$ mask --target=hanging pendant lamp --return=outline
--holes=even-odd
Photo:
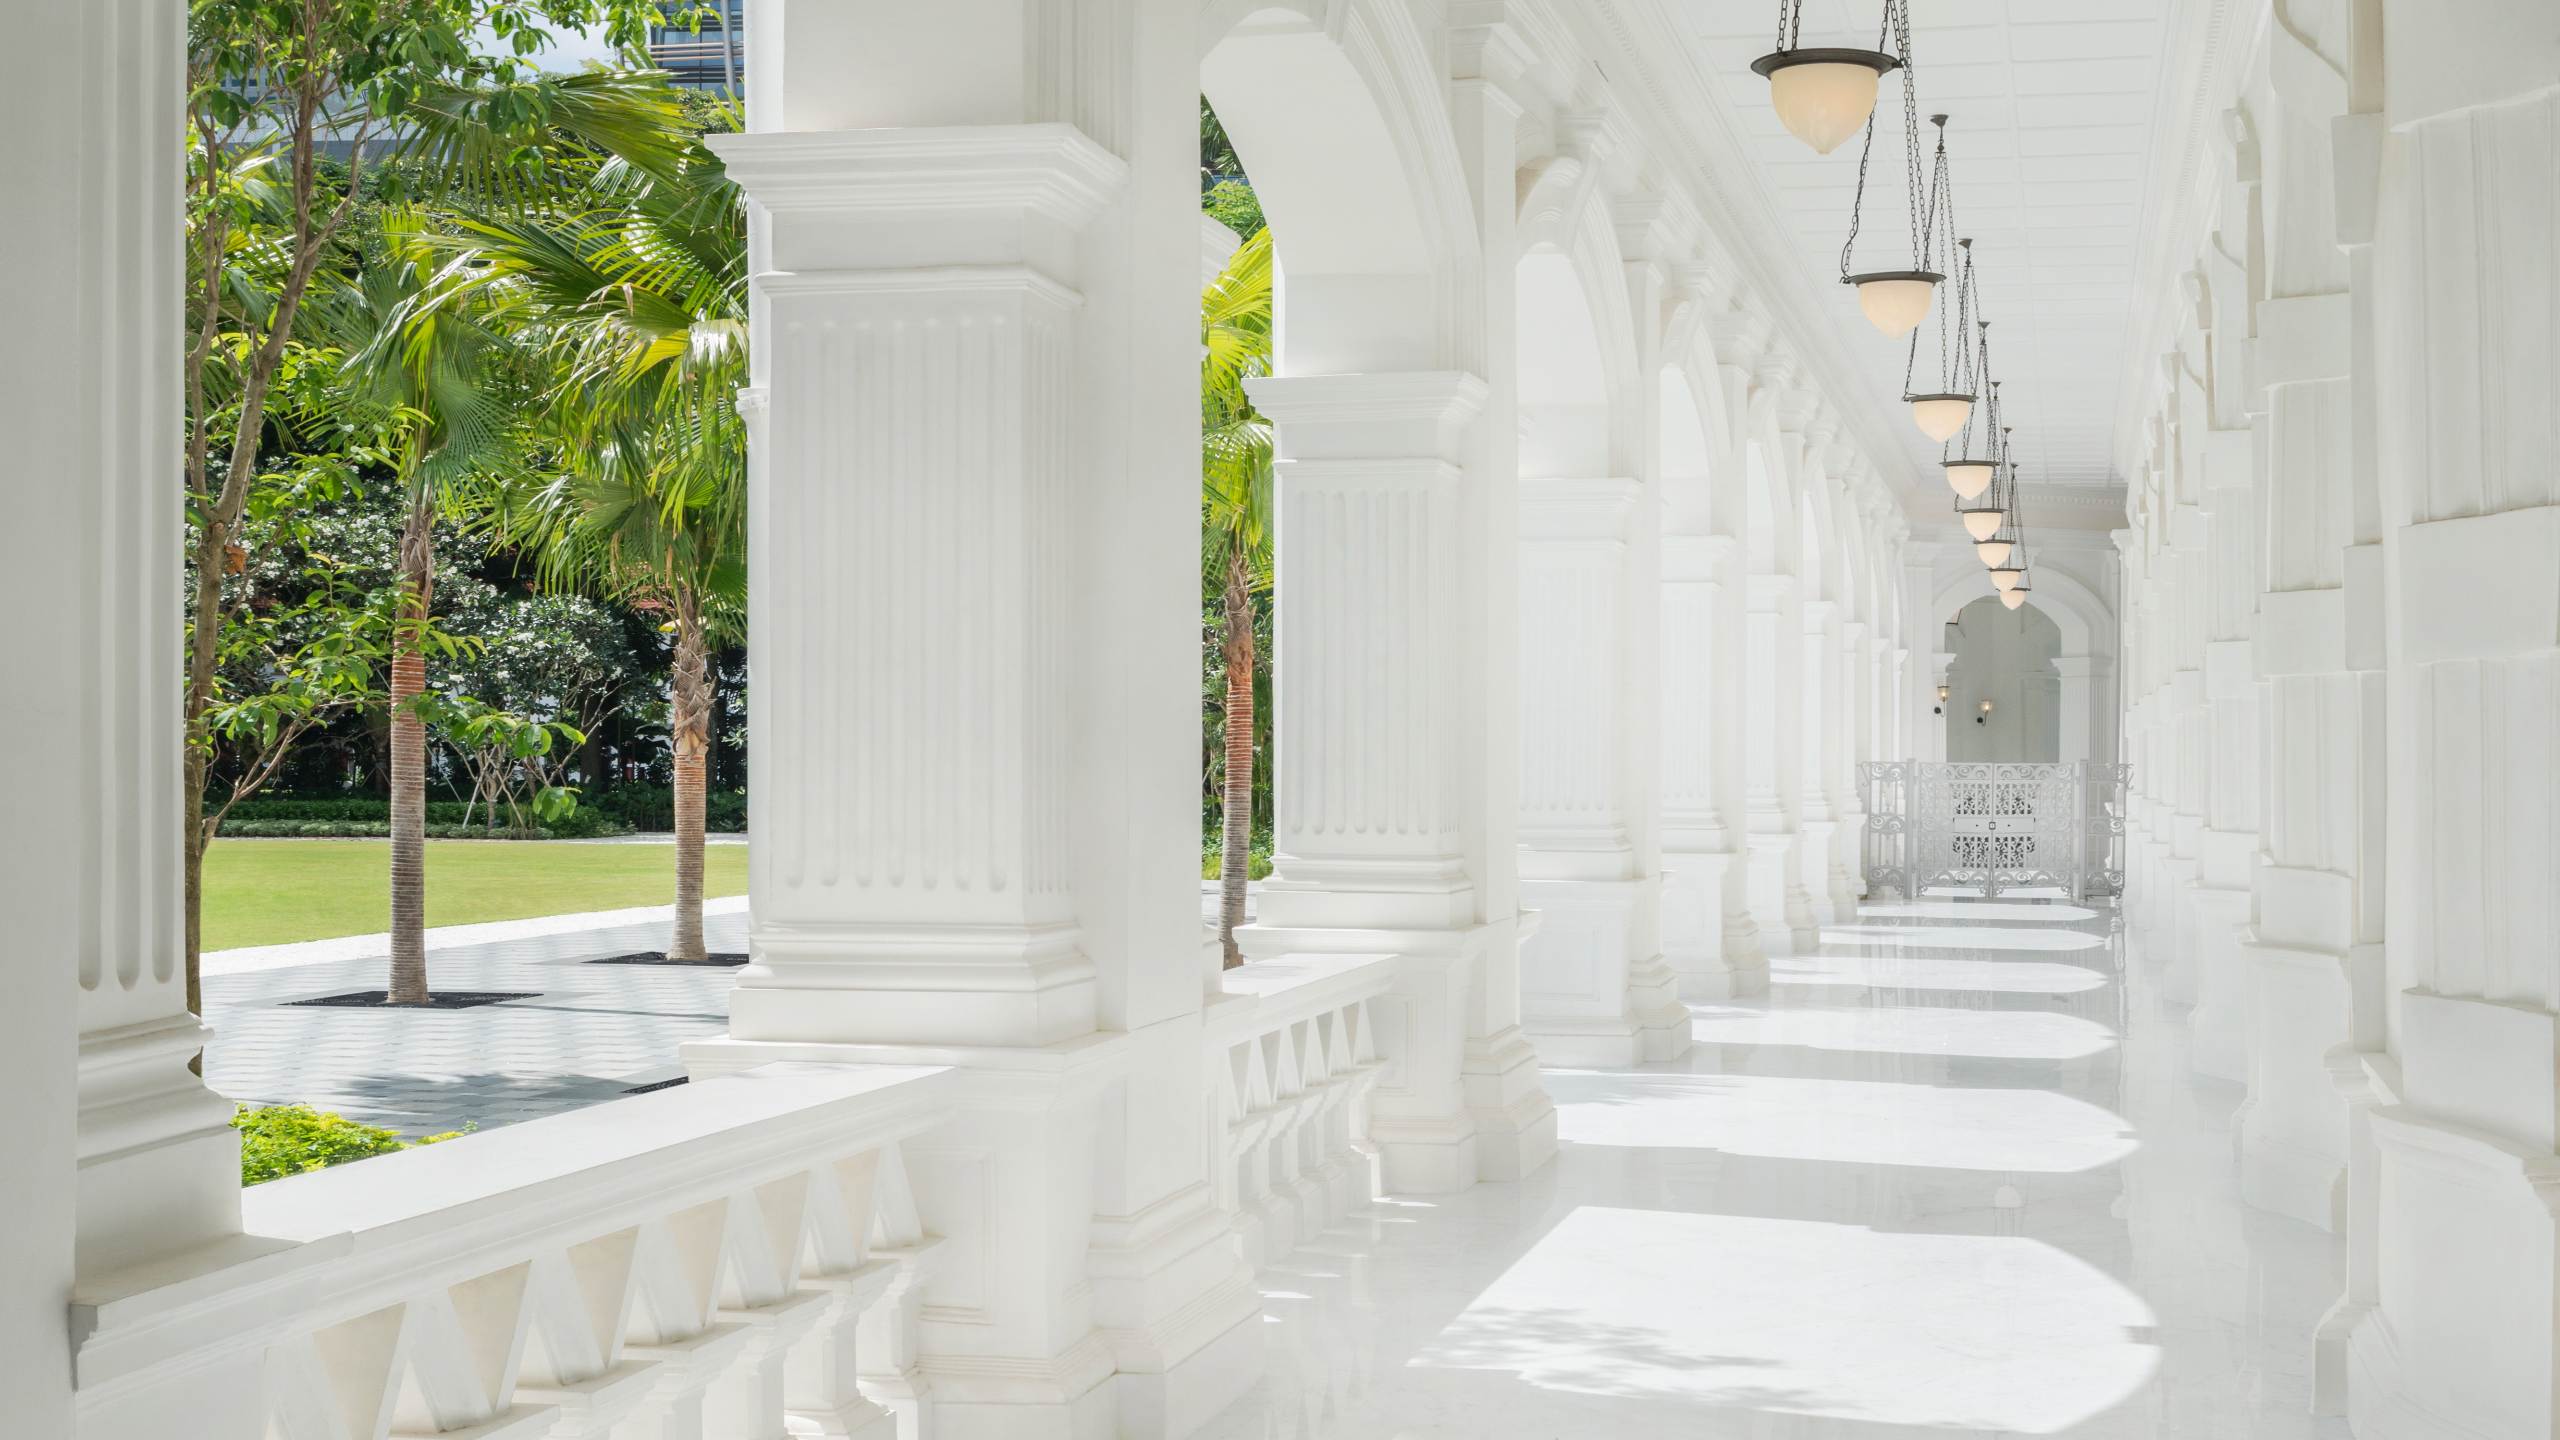
[[[2031,587],[2022,573],[2018,579],[1999,595],[2004,606],[2011,610],[2017,610],[2026,602],[2031,591]]]
[[[1799,47],[1802,0],[1781,0],[1777,49],[1753,61],[1751,70],[1770,81],[1772,108],[1787,131],[1825,156],[1871,121],[1883,76],[1905,63],[1898,55],[1879,49]],[[1893,9],[1903,0],[1888,0],[1885,33],[1890,36]]]
[[[1867,118],[1848,235],[1841,253],[1841,280],[1855,288],[1862,313],[1883,334],[1896,339],[1911,333],[1927,317],[1943,274],[1930,268],[1933,212],[1922,182],[1916,94],[1913,86],[1906,0],[1886,0],[1882,45],[1891,43],[1900,57],[1906,139],[1905,181],[1908,188],[1912,264],[1906,269],[1859,272],[1853,269],[1853,255],[1860,228],[1868,166],[1872,155],[1875,126],[1872,110]]]
[[[1957,453],[1941,461],[1946,480],[1959,500],[1972,501],[1989,489],[1998,468],[1998,454],[1977,458],[1970,452],[1975,417],[1970,416],[1953,443]],[[1996,439],[1999,423],[1999,382],[1991,381],[1983,428]],[[1987,375],[1987,320],[1977,323],[1978,351],[1975,373]]]
[[[2025,603],[2031,590],[2027,577],[2023,517],[2015,490],[2014,466],[2011,475],[2011,504],[2014,544],[2010,553],[1992,572],[1992,579],[2004,606],[2014,611]]]
[[[1993,481],[1980,497],[1958,504],[1956,512],[1968,535],[1978,543],[1978,554],[1991,543],[2008,520],[2009,492],[2014,485],[2014,467],[2001,466],[1995,469]],[[1999,556],[1984,555],[1985,565],[1995,564],[2007,553],[2004,545]],[[2006,441],[2008,430],[2004,427],[2002,455],[2004,462],[2007,454]],[[2006,469],[2006,484],[2002,478]]]
[[[1914,393],[1918,331],[1912,330],[1906,356],[1905,397],[1917,426],[1931,441],[1943,444],[1965,429],[1976,399],[1976,379],[1971,372],[1973,347],[1965,342],[1975,308],[1970,238],[1954,238],[1945,113],[1929,117],[1939,133],[1923,228],[1928,267],[1941,267],[1953,278],[1953,311],[1939,306],[1940,363],[1935,380],[1937,390]]]
[[[2004,564],[2013,548],[2013,543],[2004,539],[1993,538],[1982,541],[1975,546],[1978,558],[1987,569]]]

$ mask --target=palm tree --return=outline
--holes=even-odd
[[[1272,584],[1272,449],[1269,425],[1253,408],[1243,381],[1270,372],[1274,273],[1269,230],[1263,229],[1243,244],[1202,294],[1202,586],[1219,597],[1224,668],[1220,936],[1227,968],[1242,963],[1233,930],[1244,921],[1251,839],[1254,760],[1256,644],[1253,601]]]
[[[386,1004],[423,1005],[429,1002],[424,953],[424,845],[426,726],[418,708],[424,695],[435,560],[433,526],[473,481],[519,465],[525,449],[523,361],[508,337],[465,310],[436,304],[430,273],[416,253],[419,218],[403,212],[384,221],[390,255],[327,298],[322,329],[346,344],[345,381],[356,404],[406,420],[395,483],[405,502],[396,569],[400,600],[390,668],[390,975]]]
[[[548,356],[547,428],[561,460],[556,470],[492,492],[484,511],[491,528],[538,554],[547,581],[604,591],[665,615],[674,650],[671,717],[676,838],[676,916],[667,958],[705,959],[702,925],[703,826],[710,731],[712,649],[743,628],[746,517],[745,433],[735,402],[747,375],[747,278],[744,199],[715,156],[694,140],[672,173],[652,174],[609,160],[575,194],[544,210],[471,215],[435,243],[449,254],[440,283],[451,297],[466,298]]]

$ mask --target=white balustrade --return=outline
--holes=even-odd
[[[907,1295],[936,1242],[919,1230],[899,1146],[941,1115],[947,1071],[926,1067],[773,1065],[254,1187],[243,1194],[245,1234],[213,1247],[83,1284],[74,1308],[83,1432],[236,1440],[359,1440],[427,1436],[496,1440],[780,1440],[787,1434],[892,1440],[901,1422],[856,1389],[855,1336],[897,1326],[897,1316],[865,1318],[894,1287]]]
[[[1379,1193],[1377,1159],[1367,1139],[1367,1098],[1385,1066],[1375,1040],[1373,1006],[1391,1004],[1398,960],[1388,955],[1287,955],[1260,960],[1226,973],[1204,1019],[1206,1084],[1216,1101],[1211,1109],[1218,1203],[1235,1218],[1248,1261],[1259,1268],[1315,1236]]]

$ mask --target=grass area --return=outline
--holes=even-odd
[[[381,840],[218,840],[207,853],[203,930],[206,951],[380,932],[388,928],[388,842]],[[430,927],[672,903],[673,845],[431,840],[426,843],[427,922]],[[746,847],[727,845],[706,848],[705,895],[714,898],[745,893]]]

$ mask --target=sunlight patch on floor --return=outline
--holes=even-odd
[[[1993,961],[1882,954],[1817,955],[1769,960],[1769,977],[1772,985],[2051,995],[2075,994],[2103,987],[2108,977],[2096,971],[2069,964],[2033,961]]]
[[[1692,1006],[1692,1036],[1698,1043],[1759,1046],[1790,1045],[1826,1051],[2060,1061],[2098,1055],[2116,1044],[2113,1030],[2089,1020],[2061,1013],[1904,1006],[1863,1009],[1785,1009],[1769,1011],[1717,1006]]]
[[[2078,1173],[2122,1160],[2138,1146],[2126,1120],[2100,1107],[2050,1090],[1954,1087],[1890,1082],[1748,1075],[1712,1076],[1652,1073],[1549,1073],[1548,1086],[1557,1107],[1559,1138],[1570,1143],[1637,1148],[1696,1149],[1774,1159],[2019,1173]]]
[[[2074,905],[2017,903],[1985,901],[1923,901],[1912,903],[1861,904],[1857,910],[1858,918],[2036,921],[2063,923],[2095,919],[2098,912]]]
[[[2103,937],[2075,930],[1974,926],[1917,927],[1889,925],[1832,925],[1821,928],[1820,939],[1827,944],[1880,946],[1889,945],[1933,949],[1969,949],[2003,951],[2077,951],[2101,948],[2105,942]]]
[[[1502,1371],[1553,1390],[1879,1423],[2049,1435],[2097,1415],[2135,1393],[2157,1366],[2148,1307],[2108,1276],[2049,1244],[2016,1237],[1890,1233],[1820,1222],[1587,1206],[1572,1211],[1408,1363],[1417,1366]]]

